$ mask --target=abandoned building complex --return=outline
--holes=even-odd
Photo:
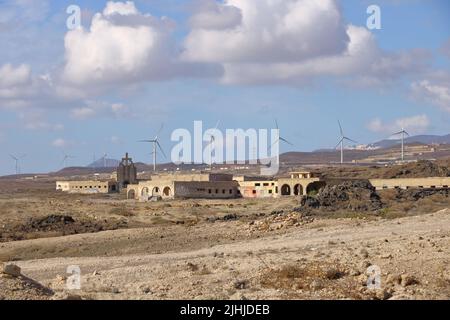
[[[118,191],[118,187],[116,181],[56,181],[56,190],[71,193],[89,194],[96,193],[104,193],[104,194],[116,192]]]
[[[293,172],[286,177],[268,179],[263,177],[237,176],[230,174],[205,173],[189,174],[166,174],[154,175],[148,180],[138,180],[136,167],[127,152],[117,170],[117,181],[57,181],[56,190],[72,193],[103,193],[122,192],[126,194],[127,199],[145,201],[167,199],[182,199],[193,198],[216,199],[253,198],[274,198],[282,196],[302,196],[316,192],[326,184],[319,175],[309,172]],[[416,188],[447,188],[450,183],[450,177],[433,178],[385,179],[373,179],[369,180],[377,190],[399,188],[403,189]]]

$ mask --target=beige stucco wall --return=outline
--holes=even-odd
[[[56,190],[65,192],[74,193],[84,194],[99,193],[104,193],[104,194],[112,192],[117,191],[117,187],[116,182],[110,181],[56,181]]]
[[[174,181],[164,179],[156,180],[141,181],[136,185],[127,185],[127,198],[139,200],[146,201],[152,197],[159,196],[165,199],[172,199],[174,196]]]
[[[291,193],[287,195],[299,195],[299,196],[308,194],[307,193],[307,189],[310,184],[321,181],[320,178],[301,179],[281,178],[283,179],[278,179],[277,184],[278,182],[278,189],[279,195],[282,195],[282,191],[284,186],[289,186],[290,192]],[[297,189],[296,186],[300,186],[299,191],[298,189],[298,194],[296,194]]]
[[[441,188],[450,186],[450,177],[432,177],[428,178],[411,178],[389,179],[370,179],[371,184],[378,190],[384,189],[403,188],[401,189],[414,188],[430,188],[434,187],[437,188]]]
[[[277,191],[277,181],[238,181],[239,187],[240,195],[245,198],[259,198],[276,197],[278,196]]]
[[[175,184],[175,198],[194,198],[217,199],[225,199],[236,198],[238,195],[238,183],[234,181],[227,181],[205,182],[181,182],[177,181]]]

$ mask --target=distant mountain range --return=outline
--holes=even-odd
[[[441,136],[435,135],[419,135],[405,138],[405,143],[410,144],[417,143],[430,145],[431,144],[450,144],[450,134]],[[384,148],[389,148],[401,143],[401,139],[386,139],[378,142],[373,143],[368,145],[371,147]]]
[[[331,149],[324,149],[322,150],[316,150],[312,152],[288,152],[280,155],[280,161],[283,165],[300,164],[310,165],[315,164],[324,164],[335,163],[339,161],[339,150]],[[383,158],[384,154],[388,158],[392,152],[399,152],[398,145],[401,141],[400,139],[389,140],[385,139],[368,145],[369,150],[346,150],[345,155],[345,159],[358,160],[365,159],[370,156],[377,156]],[[409,145],[420,144],[428,145],[435,144],[447,145],[430,154],[426,154],[416,156],[417,159],[428,159],[431,157],[437,159],[446,158],[450,157],[450,134],[441,136],[433,135],[421,135],[409,137],[405,139],[405,143]],[[84,167],[75,167],[65,168],[57,172],[49,173],[52,175],[60,175],[64,176],[73,175],[79,175],[97,173],[112,173],[119,165],[121,161],[114,159],[100,159]],[[177,166],[173,163],[157,164],[158,171],[168,170],[173,171],[180,167],[183,171],[202,170],[209,166],[204,165],[188,164]],[[153,169],[152,165],[138,162],[136,165],[138,172],[151,172]]]
[[[280,155],[281,162],[286,162],[286,163],[298,161],[306,163],[320,163],[332,161],[336,161],[338,150],[332,149],[322,149],[311,152],[290,152]],[[423,144],[427,145],[434,144],[450,144],[450,134],[441,136],[435,135],[419,135],[405,138],[405,144],[411,145],[414,144]],[[102,158],[87,166],[87,168],[93,168],[99,171],[110,171],[111,168],[117,168],[120,162],[119,160],[111,159],[106,159],[106,166],[105,166]],[[372,149],[378,149],[382,152],[383,149],[387,149],[394,148],[401,143],[401,139],[387,139],[366,145]],[[363,150],[347,150],[346,155],[352,159],[362,159],[373,153],[380,153],[375,151],[371,152]],[[141,163],[135,163],[139,171],[151,171],[153,166]],[[167,164],[158,164],[158,168],[173,169],[178,167],[168,162]],[[202,165],[184,165],[184,169],[188,170],[202,167]]]

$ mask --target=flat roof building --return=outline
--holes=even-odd
[[[117,183],[113,181],[56,181],[56,190],[59,191],[71,193],[88,194],[94,194],[99,193],[106,194],[116,192],[118,191]]]

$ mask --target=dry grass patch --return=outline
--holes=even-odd
[[[312,262],[301,265],[286,265],[276,269],[266,269],[260,278],[261,287],[282,290],[288,299],[298,299],[305,298],[305,295],[309,295],[313,294],[319,298],[328,299],[344,298],[357,299],[364,299],[359,290],[360,286],[355,278],[348,276],[347,268],[337,263],[330,263]]]

